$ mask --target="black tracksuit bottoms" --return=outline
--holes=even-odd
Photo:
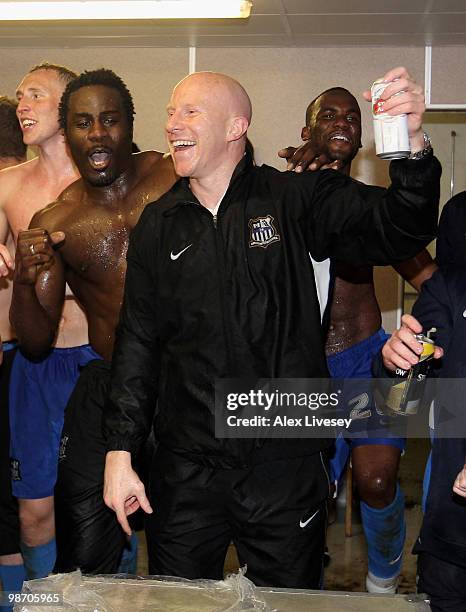
[[[203,465],[160,445],[154,457],[150,481],[150,498],[154,513],[146,519],[150,574],[174,575],[192,579],[222,579],[225,555],[231,541],[235,544],[241,566],[247,565],[246,576],[257,585],[290,588],[319,588],[321,584],[329,483],[325,454],[320,452],[304,457],[271,461],[243,469],[228,469]]]

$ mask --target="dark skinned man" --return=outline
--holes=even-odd
[[[83,370],[67,410],[60,448],[58,481],[56,491],[57,539],[57,570],[65,571],[79,567],[85,572],[116,572],[126,537],[118,525],[112,512],[104,507],[102,497],[103,460],[88,447],[100,433],[99,409],[105,397],[108,363],[112,353],[115,329],[121,304],[126,266],[125,258],[129,234],[147,203],[163,194],[176,181],[171,159],[157,152],[131,153],[134,111],[131,97],[123,82],[113,72],[103,69],[83,74],[67,88],[61,101],[60,119],[72,156],[83,178],[64,191],[55,202],[33,217],[29,230],[19,234],[12,316],[23,351],[37,358],[47,353],[56,332],[67,281],[82,305],[88,319],[90,343],[96,357]]]
[[[393,437],[374,437],[381,435],[376,423],[377,415],[370,403],[356,407],[362,417],[370,414],[368,428],[372,427],[378,431],[366,438],[358,436],[347,440],[341,437],[337,440],[335,456],[331,462],[332,480],[339,480],[350,453],[357,489],[361,499],[361,514],[368,547],[368,573],[366,584],[369,592],[395,592],[401,565],[405,532],[404,513],[404,497],[397,483],[397,473],[401,453],[405,446],[405,440]],[[388,337],[381,327],[381,312],[375,295],[372,266],[356,267],[347,262],[333,261],[331,265],[332,287],[330,294],[329,321],[325,347],[330,374],[336,378],[371,378],[371,358],[378,352]],[[306,125],[301,132],[302,140],[312,142],[313,148],[343,174],[350,175],[351,164],[361,146],[361,112],[357,101],[349,91],[336,86],[323,92],[309,104],[306,113]],[[423,281],[430,277],[436,266],[425,249],[412,259],[393,266],[418,291]]]

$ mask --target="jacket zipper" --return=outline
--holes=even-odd
[[[229,318],[227,312],[227,302],[225,292],[224,280],[226,277],[224,261],[224,252],[221,228],[219,226],[219,217],[217,213],[216,215],[212,215],[213,224],[215,231],[216,256],[218,275],[219,288],[221,304],[221,314],[223,322],[224,342],[226,350],[228,370],[230,377],[233,371],[232,366],[231,350],[229,340],[231,336],[230,331]]]
[[[222,323],[224,339],[224,344],[226,352],[227,369],[230,376],[232,375],[233,369],[232,365],[233,361],[231,355],[231,350],[229,340],[230,334],[229,336],[230,327],[226,311],[226,307],[227,301],[225,297],[225,291],[223,279],[225,275],[224,257],[223,246],[221,231],[219,227],[219,217],[218,213],[214,215],[200,204],[196,204],[205,214],[209,214],[211,216],[215,233],[216,263],[217,261],[218,278],[221,308]]]
[[[234,363],[230,341],[232,337],[231,328],[231,323],[225,291],[225,284],[224,279],[227,278],[225,268],[225,260],[221,228],[219,224],[219,215],[213,215],[213,225],[215,232],[216,256],[218,275],[221,311],[222,322],[226,360],[227,374],[230,378],[235,376],[236,372],[233,366]],[[224,440],[225,448],[226,452],[234,457],[238,461],[241,468],[248,468],[242,441],[235,440],[236,443],[234,451],[230,445],[230,440]]]

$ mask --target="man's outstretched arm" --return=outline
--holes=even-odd
[[[419,292],[424,281],[428,280],[437,269],[438,267],[427,250],[424,249],[411,259],[403,261],[393,265],[393,268],[401,275],[403,279],[411,285],[415,290]]]
[[[415,154],[422,150],[423,154],[412,159],[394,160],[390,166],[391,186],[387,189],[366,186],[334,172],[319,172],[314,178],[305,173],[300,178],[314,188],[309,199],[309,250],[314,259],[319,260],[329,257],[343,261],[351,261],[354,266],[371,265],[386,265],[412,258],[434,238],[436,232],[440,186],[441,166],[433,156],[431,148],[425,147],[422,126],[422,115],[425,108],[422,90],[403,67],[387,72],[384,78],[390,82],[384,92],[384,110],[393,115],[407,113],[411,151]]]
[[[136,454],[149,433],[152,423],[157,397],[159,357],[155,287],[150,268],[155,260],[153,230],[144,213],[131,236],[128,251],[124,297],[112,360],[111,386],[104,413],[103,432],[107,442],[107,451],[104,479],[104,502],[116,512],[118,520],[126,533],[130,533],[127,517],[140,507],[146,512],[152,512],[143,484],[132,467],[131,456]]]

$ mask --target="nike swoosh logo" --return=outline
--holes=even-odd
[[[182,250],[175,254],[174,255],[173,250],[170,254],[171,260],[174,261],[178,259],[184,252],[192,246],[192,243],[190,244]]]
[[[313,519],[318,513],[319,512],[319,508],[312,516],[305,521],[300,520],[299,525],[301,528],[305,528]]]
[[[389,564],[392,565],[398,562],[401,558],[403,554],[403,550],[394,560],[389,561]]]

